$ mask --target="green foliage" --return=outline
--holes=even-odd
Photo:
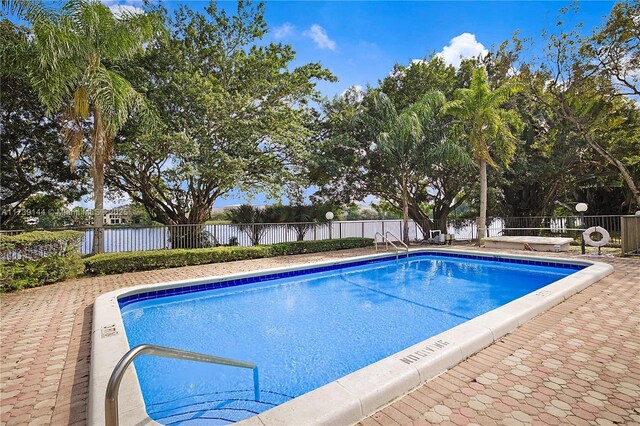
[[[57,114],[62,124],[61,129],[62,137],[68,146],[69,161],[72,167],[87,154],[90,161],[96,214],[94,224],[99,229],[94,232],[94,251],[103,251],[104,168],[113,151],[113,140],[116,134],[134,114],[151,126],[153,115],[148,111],[145,99],[120,73],[115,64],[142,51],[145,44],[153,39],[162,25],[158,13],[132,13],[124,11],[117,16],[102,2],[91,0],[67,0],[59,8],[53,9],[38,1],[6,0],[1,3],[22,18],[28,20],[32,27],[32,35],[21,56],[25,73],[47,114]]]
[[[334,205],[328,203],[318,204],[308,205],[303,204],[285,205],[275,205],[269,206],[265,209],[265,213],[269,221],[276,223],[283,223],[286,228],[291,229],[295,231],[297,241],[303,241],[306,233],[319,225],[327,221],[325,216],[327,212],[337,210]]]
[[[239,229],[247,234],[250,238],[253,245],[258,245],[266,232],[271,229],[284,226],[295,231],[297,236],[297,241],[302,241],[307,231],[315,227],[322,222],[326,222],[325,215],[328,211],[334,210],[335,206],[328,204],[322,204],[306,205],[302,204],[292,205],[284,205],[278,204],[265,207],[258,207],[247,204],[243,204],[226,212],[226,217]]]
[[[446,107],[447,112],[459,118],[464,123],[469,134],[470,149],[473,156],[479,164],[483,161],[492,166],[497,167],[494,156],[507,166],[511,160],[515,151],[515,143],[518,137],[517,133],[522,127],[521,119],[516,111],[504,108],[504,104],[517,93],[525,89],[520,83],[514,82],[506,83],[492,90],[488,80],[486,70],[482,67],[474,70],[470,87],[456,91],[454,100],[448,103]]]
[[[440,58],[434,57],[425,61],[415,61],[407,66],[398,66],[375,88],[370,87],[364,92],[352,89],[324,104],[323,138],[315,146],[309,166],[309,179],[320,188],[314,197],[343,204],[364,200],[368,195],[373,195],[396,210],[403,211],[403,197],[409,200],[408,216],[426,227],[434,226],[429,216],[445,220],[449,213],[463,203],[467,197],[465,189],[472,178],[472,168],[463,166],[469,158],[464,150],[465,136],[442,110],[442,99],[452,95],[453,91],[468,84],[468,61],[464,61],[458,72],[452,67],[445,65]]]
[[[274,244],[270,246],[271,252],[274,256],[321,252],[336,250],[359,248],[368,247],[374,244],[373,239],[367,238],[357,238],[348,238],[327,240],[307,241],[301,241],[280,243]]]
[[[263,236],[270,227],[269,225],[262,225],[270,222],[270,219],[266,213],[264,208],[259,207],[248,204],[244,204],[226,212],[227,218],[240,230],[248,235],[251,241],[252,245],[259,245]]]
[[[236,247],[221,247],[201,249],[181,249],[120,253],[109,253],[92,256],[84,259],[86,274],[110,274],[194,265],[252,259],[292,254],[311,253],[371,246],[373,243],[373,239],[351,238],[345,239],[310,241],[275,244],[271,246]]]
[[[268,246],[254,246],[252,247],[223,247],[196,249],[180,249],[119,253],[104,253],[89,257],[84,259],[86,273],[101,275],[166,268],[243,260],[269,257],[270,251]]]
[[[147,226],[152,225],[152,221],[150,216],[144,206],[139,203],[133,202],[128,207],[129,211],[130,219],[133,224]]]
[[[37,231],[22,233],[10,236],[4,235],[0,235],[0,257],[5,258],[9,258],[11,253],[15,253],[21,258],[31,259],[45,256],[54,255],[62,256],[68,254],[69,252],[77,249],[80,240],[84,234],[82,232],[69,230],[67,231]]]
[[[458,118],[468,134],[469,150],[480,169],[480,184],[479,239],[484,238],[486,230],[487,205],[488,191],[487,165],[498,167],[494,157],[507,167],[512,160],[517,146],[518,135],[523,125],[517,110],[505,108],[505,104],[517,93],[525,89],[519,82],[506,82],[495,88],[491,88],[485,68],[480,67],[473,70],[471,82],[469,88],[458,89],[455,93],[455,99],[447,104],[445,110],[450,114]]]
[[[131,126],[121,133],[117,141],[117,157],[114,161],[109,183],[126,192],[135,200],[145,205],[154,220],[166,224],[203,223],[208,217],[211,207],[217,199],[233,190],[276,193],[295,180],[295,173],[308,150],[307,146],[314,135],[311,127],[316,115],[309,103],[320,99],[316,86],[317,81],[334,80],[333,76],[317,62],[294,67],[295,53],[290,45],[265,43],[263,39],[267,31],[263,5],[239,1],[236,14],[229,14],[213,2],[200,13],[183,6],[167,19],[171,32],[168,38],[152,43],[144,54],[122,64],[122,68],[137,90],[146,94],[162,121],[162,128],[152,131],[142,125]]]
[[[31,16],[34,37],[29,47],[33,60],[28,66],[29,75],[42,103],[50,114],[64,110],[68,124],[73,126],[67,136],[75,143],[79,133],[83,136],[81,122],[94,115],[93,127],[98,134],[104,131],[107,139],[111,139],[129,118],[130,113],[144,108],[144,99],[109,65],[140,52],[144,43],[150,41],[159,26],[158,17],[154,14],[136,14],[124,12],[116,17],[106,5],[99,2],[86,0],[67,1],[60,9]],[[93,150],[106,149],[93,146]]]
[[[49,199],[64,198],[69,201],[77,200],[85,191],[80,173],[70,171],[63,142],[60,137],[61,128],[57,121],[47,116],[24,70],[24,52],[28,50],[28,39],[32,34],[28,29],[14,25],[7,18],[0,21],[0,41],[1,51],[0,64],[0,120],[2,124],[2,136],[0,140],[0,214],[0,224],[3,229],[13,228],[20,229],[26,227],[25,218],[35,215],[21,213],[28,211],[52,209],[46,204],[34,206],[34,194],[45,194]]]
[[[32,287],[54,282],[76,276],[83,272],[84,268],[78,249],[79,242],[84,233],[73,231],[60,231],[56,232],[42,231],[35,231],[12,236],[0,235],[0,256],[3,260],[0,272],[0,292]]]
[[[452,65],[447,65],[442,58],[436,56],[428,60],[415,60],[406,66],[396,64],[388,77],[384,78],[380,83],[379,87],[381,91],[387,94],[397,109],[401,110],[420,100],[421,97],[425,94],[425,90],[440,90],[447,98],[451,98],[456,87],[461,87],[458,80],[459,76]]]
[[[575,142],[581,149],[581,161],[588,169],[578,182],[576,194],[583,196],[594,192],[593,188],[601,188],[601,192],[607,192],[610,187],[621,187],[625,194],[627,212],[633,212],[640,203],[639,168],[634,158],[638,149],[637,127],[638,103],[637,75],[640,71],[637,24],[640,17],[640,6],[620,3],[614,7],[605,26],[597,29],[592,37],[584,37],[579,27],[565,29],[562,18],[556,28],[546,33],[546,59],[527,64],[530,96],[537,102],[544,105],[557,119],[558,127],[551,130],[561,133],[570,131],[576,134]],[[564,9],[561,13],[565,14],[569,11]]]
[[[585,66],[590,71],[595,71],[604,75],[614,83],[616,91],[623,95],[640,96],[640,81],[637,76],[640,68],[640,2],[617,2],[612,9],[605,25],[597,29],[593,35],[582,43],[580,54],[587,59]]]

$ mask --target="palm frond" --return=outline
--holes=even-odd
[[[449,114],[462,119],[463,118],[468,117],[468,112],[467,105],[462,99],[456,99],[449,102],[444,106],[443,111],[445,114]]]
[[[2,8],[11,14],[13,14],[22,19],[32,23],[49,18],[56,15],[58,12],[56,8],[52,7],[46,2],[38,0],[2,0],[1,2]]]
[[[102,116],[107,134],[112,138],[132,114],[143,113],[147,111],[146,104],[144,97],[134,89],[128,81],[115,72],[102,67],[88,68],[85,78],[90,100],[99,110]]]
[[[430,155],[433,160],[437,162],[441,162],[450,166],[454,167],[473,168],[476,164],[472,157],[469,154],[465,147],[452,140],[444,140],[442,144],[437,145],[431,150]]]
[[[501,106],[516,94],[522,92],[525,88],[524,84],[515,81],[505,83],[491,92],[487,98],[487,104],[496,108]]]
[[[432,120],[439,114],[446,103],[446,99],[443,93],[437,90],[431,90],[425,94],[422,98],[407,108],[416,115],[421,122]]]

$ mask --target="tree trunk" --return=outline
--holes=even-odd
[[[408,224],[409,218],[409,207],[408,192],[406,183],[406,179],[407,178],[403,177],[402,186],[403,210],[403,234],[402,238],[405,244],[409,245],[409,228]]]
[[[434,209],[433,214],[435,227],[440,230],[442,234],[448,234],[448,216],[451,211],[450,205],[443,205],[438,209]]]
[[[487,163],[484,159],[480,163],[480,213],[478,225],[478,243],[481,244],[484,237],[486,237],[486,228],[487,206]]]
[[[104,166],[106,143],[106,137],[100,111],[94,107],[94,135],[92,159],[93,166],[94,216],[92,254],[98,254],[104,252]]]
[[[100,161],[94,165],[95,171],[93,190],[94,192],[95,209],[94,214],[94,228],[92,252],[93,254],[104,253],[104,161]]]
[[[409,202],[408,210],[409,216],[416,224],[420,229],[423,236],[428,237],[430,230],[434,228],[434,224],[432,221],[421,209],[419,205],[414,201],[414,203]]]

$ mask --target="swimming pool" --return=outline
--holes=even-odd
[[[257,364],[260,371],[260,399],[255,401],[251,373],[242,369],[151,357],[140,357],[134,364],[147,415],[162,424],[223,424],[260,414],[262,421],[289,411],[297,401],[319,392],[332,392],[332,398],[343,400],[341,391],[359,403],[345,411],[359,411],[360,417],[396,396],[416,386],[436,370],[441,371],[488,344],[535,314],[562,300],[567,295],[574,276],[587,275],[592,279],[604,273],[605,266],[588,263],[519,257],[420,250],[398,261],[389,255],[373,256],[325,265],[191,283],[131,292],[115,297],[128,347],[149,343],[232,358]],[[596,274],[584,274],[593,266],[600,267]],[[294,418],[300,419],[301,410],[293,410]],[[372,379],[385,386],[372,386]]]

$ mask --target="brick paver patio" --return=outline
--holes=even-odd
[[[435,423],[450,424],[640,424],[640,259],[604,258],[615,266],[616,272],[547,312],[537,317],[496,343],[361,422],[363,426],[407,424],[423,425]],[[0,296],[1,321],[0,332],[0,423],[4,425],[25,424],[86,424],[92,304],[96,296],[115,289],[134,285],[215,275],[367,254],[372,250],[350,250],[338,252],[265,259],[80,279]]]

